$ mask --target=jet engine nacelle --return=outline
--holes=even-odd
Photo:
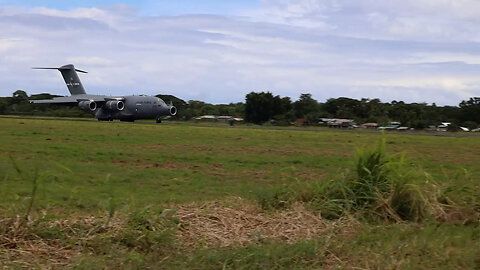
[[[95,101],[91,100],[86,100],[88,101],[80,101],[78,104],[78,105],[81,109],[86,110],[95,111],[97,109],[97,105]]]
[[[125,107],[125,105],[123,101],[119,100],[110,100],[112,101],[107,101],[105,105],[110,110],[115,110],[122,111]]]
[[[177,113],[177,108],[174,106],[170,106],[170,107],[169,111],[171,116],[175,116]]]

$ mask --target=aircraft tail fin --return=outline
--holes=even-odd
[[[67,86],[72,96],[77,95],[86,94],[85,90],[78,76],[77,72],[86,73],[88,72],[81,70],[75,68],[72,64],[67,64],[69,65],[65,65],[58,68],[54,68],[36,67],[32,69],[50,69],[59,70],[61,73]]]

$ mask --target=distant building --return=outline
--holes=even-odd
[[[328,118],[320,118],[318,124],[334,128],[351,128],[356,127],[356,124],[354,120],[350,119],[346,119]]]
[[[430,125],[426,128],[424,129],[427,131],[436,131],[437,129],[437,127],[433,125]]]
[[[392,121],[394,122],[390,122],[389,125],[380,127],[378,127],[378,129],[387,130],[394,130],[400,127],[401,123],[400,122]]]
[[[232,121],[236,122],[240,122],[244,121],[244,119],[240,117],[226,116],[205,115],[204,115],[203,116],[199,116],[194,118],[195,121],[202,122],[216,122],[229,123]]]
[[[368,122],[370,123],[365,123],[360,126],[363,128],[371,128],[375,129],[378,128],[379,124],[378,126],[378,123]]]
[[[308,119],[302,118],[298,118],[297,120],[296,118],[295,125],[298,126],[302,126],[309,125],[309,123]]]
[[[443,122],[439,125],[438,125],[436,130],[439,131],[444,132],[448,130],[448,127],[452,124],[449,122]]]
[[[206,122],[214,122],[216,121],[216,117],[213,115],[202,115],[204,116],[199,116],[194,118],[195,121]]]
[[[234,117],[232,116],[217,116],[216,119],[218,122],[226,123],[230,123],[228,122],[233,121]]]

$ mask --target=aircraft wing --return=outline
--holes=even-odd
[[[72,103],[76,103],[78,102],[76,98],[69,96],[71,97],[59,97],[51,99],[37,100],[30,100],[30,103],[39,104],[59,104]]]
[[[105,102],[111,100],[124,100],[124,98],[118,98],[105,96],[97,95],[73,95],[75,96],[63,97],[59,97],[51,99],[37,100],[30,100],[30,103],[39,104],[60,104],[73,103],[77,103],[80,101],[87,101],[85,100],[91,101],[100,102],[98,103]]]

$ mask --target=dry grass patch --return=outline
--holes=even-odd
[[[223,201],[212,201],[204,203],[174,204],[168,209],[158,212],[149,209],[128,213],[117,213],[111,220],[106,216],[72,215],[65,217],[42,215],[28,221],[19,217],[8,218],[0,220],[0,264],[30,268],[40,266],[50,268],[70,266],[82,256],[98,254],[107,250],[134,250],[138,252],[163,252],[168,248],[178,247],[182,250],[193,250],[200,247],[240,247],[272,240],[287,243],[293,243],[304,240],[317,238],[322,235],[357,235],[361,224],[350,218],[344,218],[334,221],[329,221],[308,210],[300,203],[293,204],[290,208],[280,211],[264,211],[256,203],[239,198],[231,198]],[[169,241],[170,230],[173,242]]]
[[[21,266],[23,268],[30,269],[39,267],[41,265],[45,268],[57,268],[69,265],[73,259],[78,257],[81,253],[79,251],[66,248],[55,241],[46,241],[42,239],[30,240],[18,239],[14,239],[16,248],[0,247],[0,267],[4,267],[6,268],[10,265],[17,267]]]
[[[67,246],[61,240],[54,237],[49,237],[45,235],[38,235],[32,228],[33,225],[18,216],[14,218],[8,218],[0,220],[0,266],[6,267],[11,264],[16,267],[20,266],[26,268],[34,268],[40,265],[50,268],[69,265],[72,260],[81,254],[80,249]],[[71,230],[77,221],[73,222],[56,220],[47,224],[44,224],[45,228],[54,229],[50,232],[57,232]]]
[[[323,219],[318,215],[306,209],[302,203],[296,203],[290,208],[283,211],[267,212],[261,209],[258,205],[240,198],[236,198],[225,202],[215,201],[201,204],[195,203],[178,206],[176,216],[179,220],[179,228],[176,233],[177,238],[186,246],[195,247],[210,247],[245,246],[252,243],[267,240],[278,240],[289,243],[315,238],[320,235],[341,227],[341,233],[354,233],[358,230],[360,223],[350,218],[344,218],[334,221],[330,221]]]

